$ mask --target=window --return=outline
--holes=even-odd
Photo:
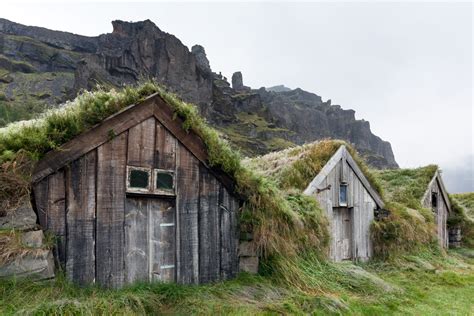
[[[135,167],[127,166],[127,191],[130,192],[145,192],[143,193],[149,192],[150,188],[150,183],[151,173],[150,169],[146,168]]]
[[[347,200],[347,183],[341,183],[339,189],[339,205],[342,206],[346,206],[348,205]]]
[[[432,192],[431,197],[431,204],[433,209],[436,209],[438,206],[438,193],[436,192]]]
[[[156,194],[159,195],[175,195],[175,185],[174,172],[171,170],[165,170],[148,168],[129,166],[127,166],[127,179],[126,188],[128,193]]]
[[[165,170],[155,169],[155,176],[154,174],[155,182],[155,188],[154,188],[156,193],[167,194],[174,194],[174,173],[171,171]]]

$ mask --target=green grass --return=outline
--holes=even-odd
[[[470,193],[469,193],[452,194],[451,197],[458,202],[458,204],[466,210],[466,215],[470,217],[472,219],[474,219],[474,192]]]
[[[442,315],[450,314],[467,315],[474,313],[472,300],[474,280],[474,266],[472,261],[459,250],[447,256],[429,253],[420,254],[415,261],[401,258],[397,264],[374,262],[361,265],[364,269],[390,283],[396,290],[384,291],[368,280],[353,277],[345,272],[344,268],[348,264],[333,264],[322,261],[311,255],[294,263],[298,267],[300,280],[292,278],[287,279],[271,270],[262,276],[256,276],[241,274],[237,279],[208,285],[190,286],[171,284],[136,284],[120,290],[108,290],[95,287],[80,288],[69,283],[61,277],[51,282],[0,280],[0,314],[5,315],[15,314],[38,315],[119,315],[171,314],[188,315],[192,314],[267,315],[287,314],[308,315]],[[420,264],[412,264],[423,261],[433,266],[436,270],[427,270]]]
[[[385,194],[385,198],[389,201],[396,202],[414,209],[422,209],[421,200],[428,187],[429,184],[438,168],[436,165],[429,165],[429,166],[413,169],[372,170],[378,178],[384,188]]]

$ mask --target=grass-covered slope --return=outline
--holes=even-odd
[[[474,192],[469,193],[452,194],[451,197],[453,199],[465,210],[467,216],[474,220]]]
[[[270,276],[253,276],[242,274],[234,280],[207,285],[191,286],[172,284],[136,284],[120,290],[108,290],[96,288],[80,288],[68,283],[62,277],[50,282],[35,282],[16,280],[0,280],[0,315],[18,314],[23,315],[151,315],[162,314],[185,315],[388,315],[471,315],[474,311],[472,300],[474,293],[474,263],[472,251],[464,250],[458,253],[453,252],[446,258],[427,253],[400,258],[396,265],[372,264],[362,266],[369,274],[356,275],[350,272],[361,269],[347,264],[335,265],[307,258],[298,262],[304,272],[297,277],[304,281],[304,290],[298,280],[286,280]]]

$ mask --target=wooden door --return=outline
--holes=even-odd
[[[336,254],[336,259],[341,260],[348,260],[352,259],[353,232],[352,225],[353,227],[351,212],[349,208],[336,208],[334,212],[335,228]]]
[[[176,250],[175,217],[175,199],[151,199],[150,208],[150,279],[151,281],[174,282],[175,280],[175,254]]]
[[[175,261],[176,245],[175,222],[175,199],[152,197],[128,196],[126,200],[125,223],[125,279],[128,284],[137,281],[150,281],[175,282]]]

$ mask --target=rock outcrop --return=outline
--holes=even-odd
[[[369,122],[355,119],[355,112],[324,101],[318,95],[299,89],[292,90],[283,86],[255,89],[244,86],[242,72],[233,73],[231,86],[225,77],[212,71],[203,46],[195,45],[190,51],[178,38],[161,30],[150,20],[133,23],[113,20],[113,32],[95,37],[88,37],[18,24],[0,18],[0,111],[6,111],[9,118],[23,119],[46,106],[54,106],[74,97],[80,89],[92,89],[98,84],[116,87],[148,79],[156,80],[178,94],[185,100],[197,104],[204,116],[247,154],[260,154],[289,146],[328,137],[344,139],[354,144],[367,158],[372,165],[380,168],[397,167],[390,144],[372,133]],[[24,112],[12,111],[26,106]],[[0,120],[0,125],[8,122]]]

